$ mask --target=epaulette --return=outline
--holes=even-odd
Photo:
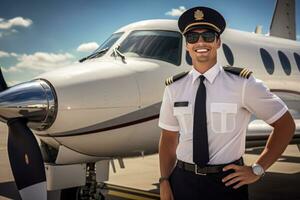
[[[246,78],[248,79],[252,73],[252,71],[251,71],[246,68],[241,68],[229,66],[225,66],[223,67],[224,71],[237,75],[241,77]]]
[[[167,86],[180,79],[187,75],[189,72],[182,72],[166,79],[165,81],[165,85]]]

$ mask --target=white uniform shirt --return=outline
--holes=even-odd
[[[282,116],[288,109],[281,99],[271,93],[267,87],[259,80],[255,79],[252,75],[247,79],[225,71],[219,64],[217,64],[203,74],[205,77],[204,83],[206,88],[206,107],[209,153],[210,160],[208,164],[223,164],[231,162],[238,159],[244,154],[246,131],[251,115],[252,114],[270,124],[274,122]],[[178,159],[189,163],[193,163],[193,116],[196,94],[200,82],[199,77],[201,74],[193,68],[186,76],[166,87],[165,90],[161,107],[159,121],[159,127],[166,130],[180,132],[179,143],[176,152]],[[180,103],[174,106],[174,102],[189,102],[187,103]]]

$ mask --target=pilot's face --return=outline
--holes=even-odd
[[[186,47],[192,59],[194,67],[200,67],[204,65],[207,67],[211,67],[212,66],[216,63],[217,59],[217,50],[220,46],[220,38],[217,38],[217,36],[214,32],[207,29],[195,29],[186,34]],[[199,36],[199,32],[200,34],[201,32],[200,37]]]

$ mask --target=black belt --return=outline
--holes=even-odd
[[[198,175],[204,175],[212,173],[219,173],[223,171],[223,169],[226,165],[233,164],[240,165],[240,166],[244,165],[243,158],[241,158],[233,162],[227,164],[215,165],[207,165],[204,167],[200,167],[195,164],[187,163],[180,160],[177,161],[177,166],[182,169],[193,172]]]

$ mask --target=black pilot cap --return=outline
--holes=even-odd
[[[216,31],[219,35],[223,32],[226,26],[226,23],[224,17],[217,11],[213,9],[206,7],[195,7],[185,11],[180,17],[178,20],[178,26],[183,35],[184,34],[191,30],[198,28],[203,28],[212,30]]]

